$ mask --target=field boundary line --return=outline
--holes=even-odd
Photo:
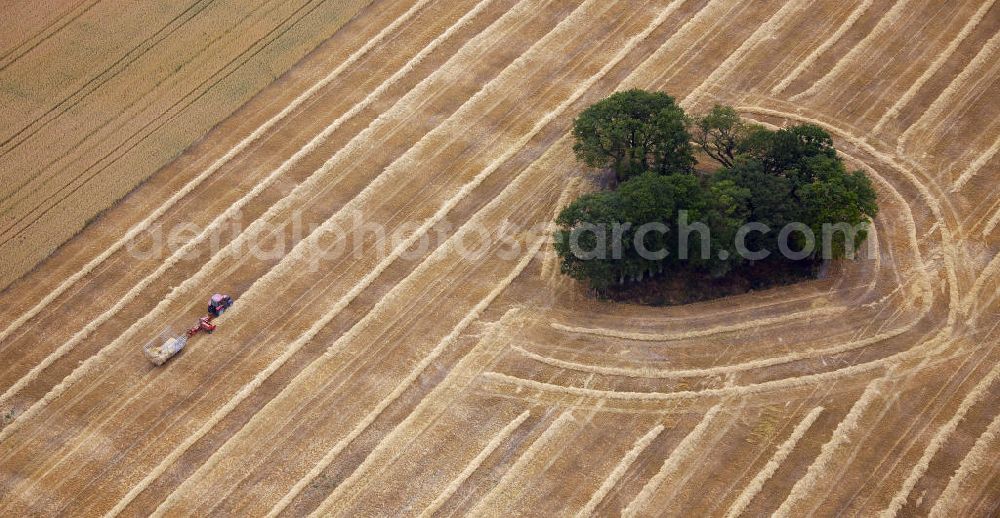
[[[870,46],[872,40],[884,35],[895,27],[899,19],[913,0],[896,0],[892,7],[881,17],[876,25],[856,44],[827,71],[823,76],[802,92],[791,97],[791,101],[798,101],[809,95],[814,95],[818,89],[825,88],[840,74],[850,66],[854,65],[859,59],[864,59],[864,56],[860,56],[866,48]]]
[[[465,481],[479,468],[483,461],[497,449],[503,441],[507,439],[530,415],[530,411],[525,411],[503,428],[463,470],[420,514],[420,518],[429,518],[443,506],[454,494]]]
[[[663,424],[658,424],[644,435],[635,441],[631,449],[624,455],[583,507],[574,515],[578,518],[584,518],[592,516],[597,507],[624,476],[626,472],[642,453],[662,432],[665,428]]]
[[[747,485],[729,508],[726,514],[726,518],[736,518],[741,515],[763,488],[764,484],[770,479],[796,447],[798,442],[811,427],[825,408],[819,406],[810,411],[796,426],[790,435],[776,450],[768,462]]]
[[[524,451],[490,491],[483,496],[469,512],[469,516],[483,516],[487,514],[486,510],[495,500],[497,496],[501,495],[504,491],[534,458],[568,425],[576,422],[571,410],[566,410],[549,425],[535,441]]]
[[[894,495],[885,509],[878,514],[882,518],[890,518],[896,516],[900,509],[905,505],[912,490],[926,472],[932,459],[957,428],[971,407],[979,402],[988,392],[991,386],[1000,376],[1000,365],[995,365],[987,376],[982,379],[963,399],[953,415],[938,431],[933,437],[918,461],[913,467],[902,486]]]
[[[958,516],[956,507],[963,483],[971,477],[980,472],[985,466],[992,464],[990,460],[1000,446],[996,443],[1000,435],[1000,415],[997,415],[991,422],[983,433],[978,437],[973,446],[960,463],[958,468],[949,479],[947,485],[934,504],[929,513],[929,518],[944,518],[948,516]]]
[[[898,115],[905,106],[911,102],[918,92],[931,77],[938,72],[945,62],[952,57],[958,48],[979,24],[997,0],[986,0],[963,27],[959,33],[937,57],[921,75],[878,121],[874,127],[871,133],[879,133],[887,122]]]
[[[31,309],[5,328],[0,334],[0,341],[4,340],[14,331],[36,315],[57,297],[90,272],[111,255],[120,249],[162,216],[182,198],[193,191],[205,180],[211,176],[220,168],[259,139],[266,132],[292,112],[314,94],[326,86],[362,56],[366,54],[391,32],[397,28],[430,0],[419,0],[414,6],[355,52],[326,76],[297,97],[277,114],[269,119],[213,163],[204,171],[171,196],[167,201],[146,218],[131,228],[124,236],[53,290]]]
[[[709,426],[720,412],[723,404],[719,403],[709,409],[699,422],[678,444],[664,460],[659,470],[645,483],[640,491],[621,512],[623,517],[632,518],[639,515],[655,495],[656,492],[668,478],[679,468],[681,463],[693,454],[698,443],[706,434]]]
[[[865,0],[859,4],[841,24],[833,34],[826,39],[818,46],[788,75],[780,82],[769,91],[773,95],[777,95],[781,93],[796,79],[807,69],[824,53],[832,47],[846,32],[850,30],[861,16],[869,10],[875,0]]]

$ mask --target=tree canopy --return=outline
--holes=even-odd
[[[563,272],[598,289],[663,274],[720,276],[753,262],[742,251],[776,251],[784,244],[798,251],[806,247],[805,261],[851,256],[866,238],[866,223],[877,214],[876,194],[869,178],[861,171],[849,172],[836,152],[831,136],[820,127],[804,124],[773,130],[743,121],[731,107],[716,106],[702,117],[688,118],[667,94],[635,90],[617,93],[583,111],[574,126],[575,151],[580,160],[593,167],[611,167],[620,182],[615,190],[584,194],[559,213],[555,243]],[[713,173],[694,173],[694,149],[690,141],[721,166]],[[827,247],[806,248],[822,237]],[[840,226],[841,232],[829,232],[830,225]]]
[[[630,90],[616,93],[584,110],[574,122],[573,133],[576,140],[574,150],[578,159],[591,167],[610,167],[615,171],[618,181],[623,181],[647,171],[652,171],[662,174],[691,172],[695,162],[691,140],[683,111],[668,94],[660,92],[650,92],[639,90]]]
[[[732,167],[742,144],[746,141],[748,134],[756,128],[743,122],[736,111],[732,107],[716,105],[709,113],[700,118],[690,121],[690,124],[693,128],[693,140],[706,154],[726,167]]]

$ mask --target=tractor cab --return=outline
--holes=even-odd
[[[216,293],[212,296],[208,305],[208,313],[214,318],[218,317],[232,305],[233,301],[230,296]]]

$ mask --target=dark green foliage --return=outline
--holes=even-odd
[[[695,214],[692,219],[700,216],[706,204],[698,178],[689,174],[675,174],[663,176],[647,172],[622,184],[618,191],[622,199],[623,219],[632,223],[627,243],[630,254],[629,267],[624,273],[627,279],[659,272],[663,266],[677,263],[679,252],[677,245],[678,217],[681,210]],[[667,255],[661,260],[643,259],[638,252],[635,236],[645,224],[663,224],[665,232],[651,228],[641,233],[641,242],[645,250],[655,252],[664,251]]]
[[[576,140],[574,150],[578,159],[593,167],[612,167],[619,181],[624,181],[645,171],[652,171],[662,174],[691,171],[695,161],[683,110],[675,103],[673,98],[661,92],[646,92],[639,89],[616,93],[584,110],[575,121],[573,131]]]
[[[739,186],[733,181],[722,178],[713,178],[709,186],[709,205],[706,217],[706,223],[711,231],[711,250],[716,252],[703,264],[714,277],[724,275],[742,262],[742,258],[738,255],[735,244],[735,238],[740,227],[748,221],[751,213],[750,207],[751,191],[745,187]]]
[[[868,177],[860,171],[848,172],[835,150],[830,135],[815,125],[798,125],[773,131],[743,122],[733,108],[717,105],[706,116],[686,121],[694,130],[695,143],[723,166],[713,174],[692,174],[693,159],[683,112],[668,95],[634,90],[615,94],[583,111],[574,128],[576,156],[593,167],[613,167],[620,182],[617,190],[584,195],[559,213],[555,247],[562,260],[562,271],[602,292],[611,286],[662,274],[746,279],[750,263],[737,252],[738,231],[748,222],[761,222],[771,230],[749,232],[743,242],[748,251],[779,251],[779,231],[789,223],[800,222],[813,232],[817,246],[826,239],[831,257],[820,257],[825,248],[819,245],[805,261],[851,256],[865,239],[867,222],[877,214],[876,194]],[[762,271],[773,272],[790,268],[802,271],[793,261],[781,259]],[[808,242],[801,232],[794,232],[789,246],[798,251]],[[662,254],[654,257],[638,253],[640,248]]]
[[[598,192],[583,195],[561,211],[556,221],[560,229],[555,236],[555,247],[562,260],[561,271],[577,280],[588,280],[596,289],[603,289],[620,278],[624,270],[624,265],[620,254],[615,254],[617,243],[623,242],[610,232],[598,233],[597,228],[613,228],[624,221],[623,209],[620,196],[617,192]],[[577,242],[577,250],[571,249],[571,237]]]
[[[727,180],[706,185],[704,180],[690,174],[675,174],[664,176],[646,172],[622,184],[617,191],[592,193],[580,197],[561,212],[556,222],[559,227],[555,237],[555,247],[562,260],[562,271],[575,279],[589,281],[594,288],[602,289],[614,283],[636,280],[664,272],[689,269],[723,274],[740,261],[733,244],[733,237],[749,213],[746,203],[751,193]],[[684,224],[708,226],[708,234],[692,229],[687,234],[687,253],[682,250],[678,236],[684,235]],[[654,259],[639,253],[639,247],[654,254]],[[701,241],[703,235],[711,240],[703,250]],[[726,249],[728,257],[720,259],[716,253]]]
[[[693,140],[706,154],[726,167],[730,167],[734,165],[740,146],[756,128],[745,123],[734,109],[727,106],[715,105],[711,111],[703,117],[692,121],[693,133]]]
[[[738,187],[746,190],[749,194],[746,200],[748,215],[747,220],[762,223],[773,230],[767,233],[753,232],[746,236],[746,248],[751,251],[768,250],[776,250],[778,229],[799,217],[795,205],[789,203],[793,189],[791,183],[787,178],[767,173],[758,161],[740,159],[734,167],[718,171],[715,176],[721,181],[729,181]]]
[[[877,214],[876,194],[868,177],[861,171],[847,172],[840,160],[817,159],[812,165],[815,175],[811,182],[802,184],[797,190],[802,208],[802,220],[808,224],[816,236],[823,236],[825,232],[823,226],[833,223],[859,229],[853,239],[853,246],[847,246],[847,236],[844,232],[830,233],[831,257],[835,259],[851,255],[867,237],[867,222]]]
[[[758,161],[769,174],[783,176],[807,158],[815,156],[825,156],[836,160],[836,153],[831,138],[823,129],[813,125],[803,124],[773,131],[754,125],[738,145],[738,154],[750,159]]]

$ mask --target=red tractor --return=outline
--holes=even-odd
[[[217,326],[211,322],[223,313],[233,304],[233,300],[230,296],[221,294],[214,294],[211,298],[208,305],[208,315],[200,317],[197,325],[188,329],[184,336],[167,336],[165,340],[158,340],[151,342],[144,347],[144,355],[155,365],[161,365],[184,348],[189,338],[202,331],[209,333],[213,332]]]

